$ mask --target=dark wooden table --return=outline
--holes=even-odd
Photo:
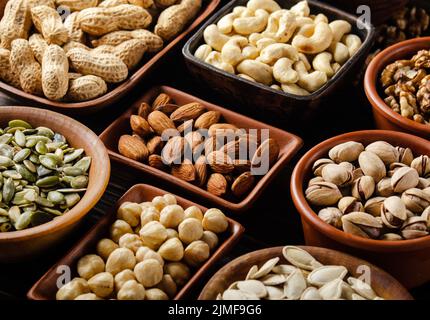
[[[304,244],[299,215],[295,209],[290,198],[289,188],[290,176],[296,162],[308,149],[326,138],[346,132],[374,128],[371,109],[364,95],[361,82],[355,86],[349,85],[340,90],[321,106],[322,113],[314,120],[293,131],[303,139],[305,144],[298,154],[267,189],[251,210],[235,218],[243,224],[246,229],[245,235],[232,252],[221,261],[213,272],[227,262],[244,253],[267,247],[291,244]],[[39,259],[22,264],[0,265],[0,290],[5,298],[24,299],[27,291],[56,260],[67,252],[80,236],[89,229],[97,220],[128,188],[137,183],[147,183],[156,185],[204,204],[206,199],[194,198],[180,190],[170,188],[148,176],[139,175],[129,169],[112,163],[112,174],[109,186],[103,198],[94,210],[86,217],[81,230],[64,243],[59,245]],[[116,103],[97,115],[81,117],[75,117],[99,134],[118,116],[144,91],[154,85],[168,85],[200,97],[208,101],[240,112],[252,116],[245,106],[239,106],[214,93],[211,88],[194,81],[186,70],[181,53],[182,42],[167,58],[160,68],[156,70],[129,95],[121,101]],[[430,283],[411,292],[418,299],[430,299]],[[0,93],[0,106],[22,104]],[[273,121],[272,123],[290,132],[291,129]],[[200,288],[195,289],[196,297],[205,283],[202,282]]]

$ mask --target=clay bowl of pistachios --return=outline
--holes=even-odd
[[[376,127],[379,129],[400,131],[414,134],[429,139],[430,135],[429,111],[430,107],[430,80],[428,74],[430,63],[430,37],[422,37],[398,43],[380,52],[371,62],[366,71],[364,86],[367,97],[371,104]]]
[[[427,140],[408,134],[400,132],[377,130],[368,130],[349,133],[337,136],[320,143],[305,154],[295,167],[291,180],[291,195],[296,208],[300,212],[306,245],[330,248],[346,252],[375,264],[390,273],[409,289],[430,281],[430,179],[430,145]]]
[[[0,263],[9,263],[32,259],[42,253],[46,254],[50,248],[57,246],[65,238],[76,229],[86,214],[94,207],[105,191],[110,177],[110,162],[104,145],[91,130],[77,121],[55,112],[29,107],[7,106],[0,108]]]

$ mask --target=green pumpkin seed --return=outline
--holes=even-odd
[[[50,191],[47,196],[47,199],[51,202],[55,204],[60,204],[64,202],[65,198],[65,196],[61,193],[57,191]]]
[[[7,178],[5,182],[4,183],[2,192],[3,200],[5,203],[9,203],[13,198],[15,193],[15,186],[13,181],[12,178]]]
[[[6,144],[0,144],[0,155],[3,156],[7,157],[11,159],[13,158],[14,150],[14,148]]]
[[[46,188],[52,187],[60,183],[60,180],[58,176],[47,176],[36,181],[36,186]]]
[[[55,133],[53,138],[53,142],[56,142],[67,143],[66,138],[62,135],[58,133]]]
[[[53,217],[49,214],[47,212],[41,211],[40,210],[35,212],[31,215],[31,224],[33,227],[36,226],[52,221]]]
[[[9,217],[1,216],[0,217],[0,224],[5,223],[7,223],[11,220],[10,219]]]
[[[0,208],[0,216],[8,216],[8,211],[2,208]]]
[[[86,176],[77,176],[72,180],[70,184],[72,188],[78,189],[87,187],[88,183],[88,177]]]
[[[36,200],[35,202],[41,206],[45,207],[49,207],[50,208],[54,207],[54,203],[53,203],[47,199],[39,196],[37,198],[36,196]]]
[[[68,163],[77,159],[83,154],[84,150],[85,149],[77,149],[72,152],[64,155],[64,163]]]
[[[73,193],[84,192],[88,189],[84,188],[78,189],[68,188],[65,188],[61,189],[57,189],[56,191],[60,192],[64,194],[65,193]]]
[[[7,232],[11,231],[13,227],[11,223],[7,222],[8,223],[4,223],[0,225],[0,232]]]
[[[23,120],[17,119],[16,120],[12,120],[8,122],[8,126],[11,127],[22,127],[26,129],[32,129],[32,126],[27,122]]]
[[[36,128],[38,136],[39,135],[44,136],[50,138],[48,139],[53,139],[53,138],[55,134],[50,128],[44,127],[40,127]]]
[[[54,171],[49,169],[48,169],[42,165],[41,165],[37,167],[37,173],[38,177],[42,177],[48,175],[49,175]]]
[[[60,142],[50,142],[52,143],[47,143],[46,146],[48,150],[48,152],[56,152],[54,151],[62,147],[63,145],[64,147],[64,143]]]
[[[75,163],[74,167],[79,168],[84,172],[86,172],[88,171],[91,164],[91,157],[90,157],[86,156],[88,157],[84,157],[77,162]]]
[[[64,212],[58,211],[60,210],[50,208],[42,207],[41,209],[46,212],[53,215],[57,216],[61,216],[69,210],[65,210]]]
[[[15,224],[18,220],[21,215],[21,212],[19,207],[18,206],[14,206],[10,208],[8,214],[11,221]]]
[[[39,156],[37,154],[33,153],[32,153],[29,158],[30,161],[35,164],[40,164]]]
[[[13,161],[17,163],[19,163],[23,161],[30,156],[31,152],[31,150],[27,148],[26,148],[17,152],[13,158]]]
[[[15,170],[5,170],[7,171],[3,171],[3,177],[8,178],[10,178],[14,180],[18,180],[22,179],[22,176]]]
[[[17,230],[22,230],[26,228],[30,225],[31,221],[31,218],[33,213],[31,211],[27,211],[22,214],[21,214],[14,225]]]
[[[65,194],[66,207],[69,208],[70,208],[76,205],[80,200],[81,199],[78,193],[71,193],[66,195]]]
[[[14,162],[8,157],[4,156],[0,156],[0,166],[8,168],[7,167],[13,166]]]
[[[78,176],[83,175],[85,172],[80,168],[74,166],[72,167],[63,167],[63,171],[66,175],[75,177]]]
[[[24,160],[23,163],[26,168],[31,172],[33,173],[37,173],[37,168],[32,162],[28,160]]]
[[[20,175],[26,180],[30,182],[35,182],[37,179],[35,175],[27,169],[24,165],[18,164],[17,165],[16,163],[15,168]]]
[[[15,141],[20,147],[24,147],[26,143],[26,137],[21,130],[16,130],[14,135]]]
[[[54,154],[55,154],[55,155],[59,160],[60,161],[62,162],[64,159],[64,151],[61,149],[57,149]]]
[[[11,203],[17,206],[26,205],[32,204],[30,203],[34,202],[34,199],[28,199],[26,198],[27,194],[32,193],[28,191],[30,190],[21,190],[23,191],[16,192],[14,197]]]
[[[39,156],[40,163],[44,166],[49,169],[54,170],[56,169],[59,162],[58,158],[55,155],[51,154],[45,154],[47,155],[43,155]]]
[[[0,144],[8,144],[12,141],[13,137],[13,135],[8,133],[1,135],[0,138]]]
[[[48,149],[45,142],[41,141],[39,141],[35,146],[35,148],[36,152],[42,155],[46,154],[47,152],[48,154]]]

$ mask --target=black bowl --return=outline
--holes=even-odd
[[[246,6],[247,0],[233,0],[222,8],[205,23],[187,42],[183,48],[183,53],[188,68],[199,82],[204,82],[213,90],[250,112],[267,121],[287,124],[293,127],[299,127],[306,121],[317,114],[317,110],[323,99],[339,89],[340,85],[352,80],[356,75],[355,71],[361,68],[373,43],[375,33],[373,25],[359,23],[359,18],[326,4],[310,0],[308,1],[312,14],[323,13],[332,21],[338,19],[347,20],[352,26],[352,33],[357,34],[362,40],[363,44],[357,53],[345,63],[335,76],[328,81],[323,87],[307,96],[298,96],[273,89],[265,85],[247,80],[219,69],[194,57],[194,53],[198,46],[205,43],[203,37],[203,32],[208,25],[217,23],[223,16],[232,11],[235,6]],[[289,8],[299,1],[292,0],[277,0],[281,7]]]

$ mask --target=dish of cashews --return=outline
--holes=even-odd
[[[321,89],[341,68],[348,60],[358,52],[362,44],[361,37],[352,33],[352,25],[344,20],[338,20],[330,21],[328,17],[322,13],[312,12],[307,1],[301,1],[288,9],[282,8],[275,0],[250,0],[244,5],[235,7],[215,24],[208,25],[203,33],[204,43],[197,48],[194,54],[195,57],[213,66],[252,82],[257,82],[294,95],[309,95]]]

